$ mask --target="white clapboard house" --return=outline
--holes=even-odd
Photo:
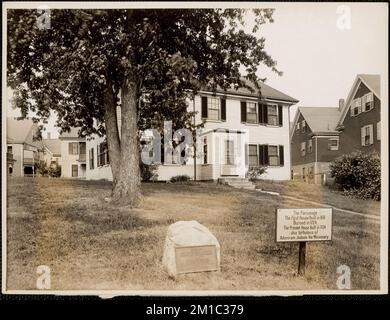
[[[261,83],[262,100],[258,100],[258,92],[252,92],[245,88],[227,90],[207,91],[199,91],[194,100],[188,100],[188,110],[197,112],[194,121],[198,123],[204,122],[204,126],[199,133],[197,140],[196,157],[192,151],[192,156],[188,158],[185,164],[175,163],[164,163],[158,166],[157,171],[158,175],[157,180],[168,181],[172,176],[183,175],[189,175],[193,180],[196,173],[196,180],[215,180],[222,177],[232,177],[245,178],[249,166],[262,166],[267,168],[266,173],[261,178],[277,180],[290,180],[290,139],[289,132],[290,106],[299,101],[265,84]],[[86,179],[103,179],[112,180],[108,149],[104,137],[94,137],[86,140],[87,160]],[[120,113],[118,108],[118,126],[120,127]]]

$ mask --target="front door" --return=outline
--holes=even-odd
[[[224,162],[221,167],[221,175],[228,176],[236,176],[237,174],[237,169],[235,163],[235,145],[233,140],[225,140],[224,147]]]

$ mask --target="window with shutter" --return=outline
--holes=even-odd
[[[313,146],[312,148],[313,144],[313,140],[311,138],[308,142],[308,153],[312,153],[312,152]]]
[[[377,124],[377,140],[380,141],[381,139],[381,124],[380,120]]]
[[[373,132],[373,125],[371,124],[372,125],[368,125],[361,128],[361,145],[363,146],[367,146],[372,145],[374,141]]]
[[[371,92],[362,97],[362,110],[365,112],[367,112],[373,109],[374,106],[373,93]]]
[[[360,114],[361,113],[361,109],[362,99],[360,98],[356,98],[358,99],[354,99],[351,104],[351,116],[356,116]]]

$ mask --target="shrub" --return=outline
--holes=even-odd
[[[40,161],[35,162],[34,167],[35,173],[36,173],[41,176],[47,176],[48,174],[49,169],[47,164],[46,161],[42,160],[38,160]]]
[[[339,185],[346,195],[364,199],[369,199],[380,200],[381,178],[380,174],[381,170],[380,165],[380,158],[376,153],[366,154],[359,152],[355,152],[350,154],[344,155],[334,160],[330,166],[331,176],[335,178],[335,183]]]
[[[48,170],[48,175],[51,177],[56,177],[56,178],[61,176],[61,166],[56,163],[52,165],[51,165]]]
[[[267,172],[265,167],[257,166],[252,166],[254,167],[249,167],[246,175],[249,179],[250,181],[254,181],[258,180],[261,175]]]
[[[187,175],[179,175],[171,177],[170,182],[174,183],[177,182],[186,182],[190,180],[190,177]]]
[[[141,179],[144,183],[145,182],[153,180],[157,180],[158,175],[157,172],[157,165],[147,165],[141,162],[140,163],[140,171]]]

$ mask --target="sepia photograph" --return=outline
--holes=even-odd
[[[126,296],[238,296],[388,294],[388,2],[315,2],[26,2],[2,3],[2,293],[6,295],[90,295],[103,297]],[[164,310],[154,305],[146,314],[163,314]],[[239,315],[244,312],[240,305],[225,312]],[[191,313],[171,307],[172,315]],[[209,312],[194,306],[193,313]]]

